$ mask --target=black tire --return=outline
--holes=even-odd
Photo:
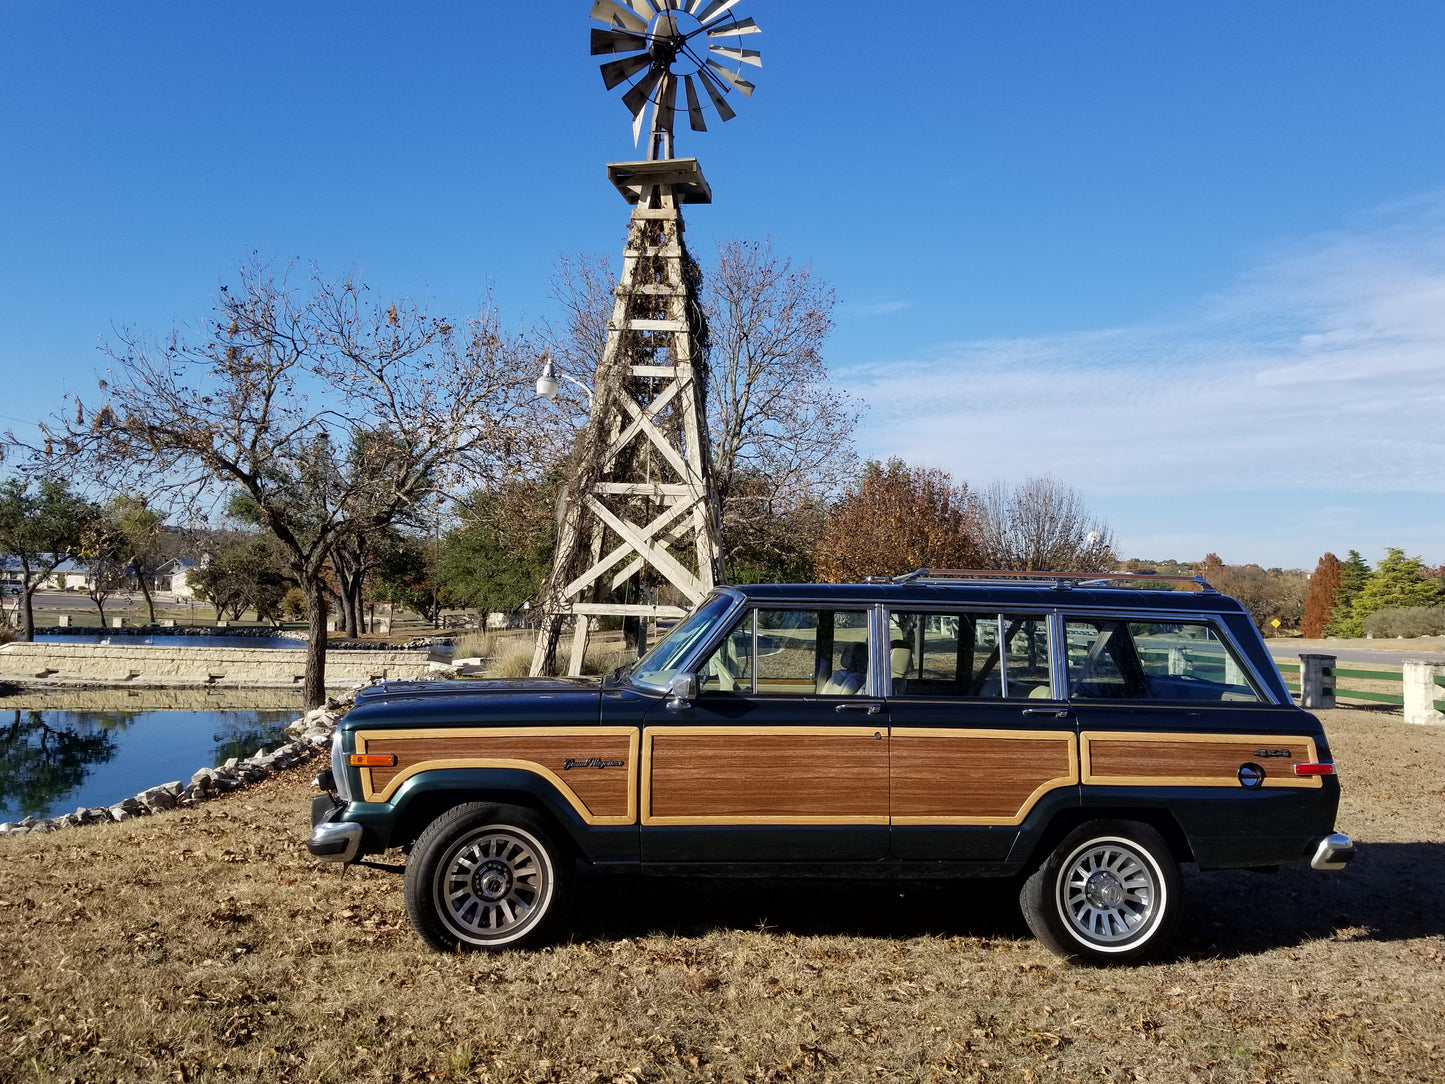
[[[519,807],[485,803],[469,803],[449,809],[424,829],[412,850],[405,872],[405,896],[409,921],[425,941],[440,951],[495,949],[538,945],[549,937],[563,917],[571,893],[574,865],[571,855],[556,843],[552,830],[535,813]]]
[[[1126,821],[1091,821],[1070,833],[1024,883],[1020,891],[1020,905],[1026,922],[1039,941],[1056,954],[1080,963],[1103,964],[1134,962],[1163,949],[1171,940],[1178,925],[1182,902],[1179,867],[1163,837],[1148,824]]]

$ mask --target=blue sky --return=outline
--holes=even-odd
[[[738,11],[758,19],[764,65],[735,122],[679,136],[678,153],[700,156],[716,202],[689,212],[689,243],[704,256],[722,238],[761,237],[836,285],[841,303],[829,357],[841,386],[869,402],[859,450],[945,467],[975,486],[1047,471],[1078,488],[1115,529],[1123,554],[1311,567],[1321,552],[1357,548],[1374,561],[1388,544],[1445,563],[1445,4],[1328,0],[1147,5],[1111,0],[903,5],[744,0]],[[475,310],[490,293],[509,325],[524,327],[549,313],[547,277],[559,253],[617,253],[628,212],[605,178],[605,162],[634,158],[628,115],[587,54],[588,0],[488,3],[37,4],[0,0],[0,424],[23,434],[70,393],[92,394],[102,343],[122,324],[157,333],[195,324],[249,253],[341,271],[356,264],[379,293],[424,295],[441,311]]]

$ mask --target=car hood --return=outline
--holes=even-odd
[[[342,725],[349,729],[376,727],[546,725],[585,725],[598,723],[601,690],[594,681],[566,678],[528,678],[508,680],[465,681],[395,681],[367,687],[359,692]]]

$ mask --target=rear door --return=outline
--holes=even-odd
[[[642,738],[641,838],[643,862],[815,863],[882,859],[888,852],[888,722],[883,698],[877,693],[870,639],[872,611],[863,607],[767,607],[748,608],[699,670],[700,694],[685,708],[654,707],[648,714]]]
[[[892,854],[905,860],[1002,862],[1008,855],[1023,822],[1038,806],[1077,805],[1077,747],[1070,706],[1056,698],[1052,660],[1052,624],[1049,613],[897,608],[887,614],[890,654],[891,794]]]

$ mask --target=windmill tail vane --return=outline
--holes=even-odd
[[[621,99],[633,117],[634,142],[638,143],[649,104],[653,108],[649,157],[671,157],[672,134],[678,107],[686,109],[692,131],[707,131],[705,111],[709,106],[723,122],[736,115],[727,98],[734,90],[750,97],[756,86],[741,74],[744,65],[761,67],[761,53],[743,44],[762,31],[752,18],[738,18],[733,10],[741,0],[593,0],[591,18],[602,25],[591,30],[591,55],[617,57],[600,64],[604,83],[609,90],[628,83]]]

